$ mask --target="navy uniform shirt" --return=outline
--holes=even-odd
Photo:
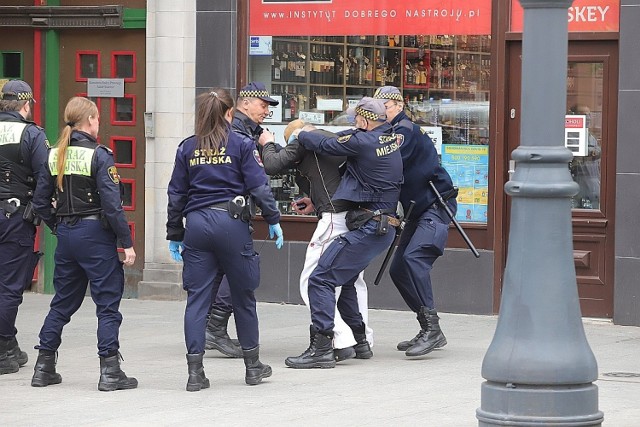
[[[357,131],[340,136],[333,137],[322,131],[299,132],[298,138],[304,147],[323,155],[347,156],[346,168],[341,181],[333,197],[334,200],[348,200],[368,209],[395,209],[399,198],[400,186],[402,182],[402,159],[399,150],[402,144],[402,136],[393,133],[391,125],[385,122],[371,131]]]
[[[263,128],[258,124],[253,121],[247,116],[243,113],[237,110],[235,110],[231,126],[233,131],[241,134],[250,138],[256,143],[263,131]]]
[[[110,227],[116,235],[121,247],[128,248],[133,246],[131,233],[122,205],[119,177],[116,170],[112,151],[108,148],[97,143],[95,138],[84,132],[74,130],[71,134],[71,142],[81,140],[88,140],[96,143],[96,148],[91,161],[91,175],[95,180],[96,186],[100,199],[102,212]],[[51,201],[56,189],[56,177],[52,175],[48,163],[45,161],[37,186],[33,201],[34,210],[53,231],[57,220],[51,209]]]
[[[448,173],[440,164],[439,158],[433,142],[419,126],[411,122],[404,112],[400,112],[390,123],[394,126],[394,131],[404,136],[404,142],[400,148],[403,164],[404,183],[401,188],[400,198],[403,208],[406,212],[412,199],[416,203],[409,219],[417,218],[437,200],[437,196],[433,192],[427,182],[432,181],[440,193],[445,197],[453,188],[452,180]]]
[[[34,177],[34,182],[38,182],[39,175],[43,164],[47,161],[49,143],[43,129],[32,122],[25,119],[18,112],[12,111],[10,112],[0,112],[0,122],[7,121],[18,121],[33,125],[27,127],[22,137],[21,146],[21,155],[25,166],[30,169]],[[20,198],[22,202],[27,202],[31,198],[30,194]]]
[[[229,132],[226,146],[220,147],[217,152],[205,152],[197,148],[197,138],[192,136],[181,142],[177,150],[174,168],[168,188],[168,207],[167,240],[182,241],[184,236],[183,219],[189,212],[229,201],[235,197],[251,195],[262,211],[262,215],[268,224],[279,223],[280,215],[258,152],[253,141],[234,132]]]

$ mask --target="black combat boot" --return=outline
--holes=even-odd
[[[197,354],[188,354],[186,355],[188,367],[188,373],[189,375],[186,387],[186,391],[198,391],[210,387],[210,383],[204,372],[203,361],[204,352]]]
[[[356,353],[355,357],[359,359],[368,359],[373,357],[373,353],[368,342],[366,338],[366,327],[364,323],[362,323],[356,327],[351,327],[354,337],[356,341],[356,345],[353,347]]]
[[[270,366],[260,362],[259,357],[259,345],[254,348],[249,350],[243,350],[244,363],[246,367],[245,382],[249,385],[258,385],[262,380],[264,378],[270,377],[272,374],[272,370]]]
[[[373,353],[371,349],[370,345],[366,338],[366,334],[362,333],[363,334],[355,333],[354,336],[357,342],[354,348],[356,355],[354,356],[358,359],[369,359],[373,357]]]
[[[409,340],[399,342],[397,345],[397,350],[401,351],[405,351],[412,347],[420,337],[422,332],[422,328],[416,336]],[[417,316],[418,322],[420,322],[420,316],[419,312]]]
[[[418,317],[422,328],[419,334],[419,337],[413,346],[406,350],[406,356],[420,356],[425,355],[438,348],[444,347],[447,343],[446,338],[442,332],[439,325],[439,318],[435,309],[429,309],[426,307],[421,307]]]
[[[28,357],[27,353],[21,350],[18,344],[16,336],[9,341],[9,352],[13,354],[20,367],[24,366],[28,361]]]
[[[310,346],[299,357],[289,357],[285,360],[285,364],[289,367],[300,369],[321,368],[334,368],[336,364],[334,357],[334,353],[332,345],[333,331],[319,331],[312,324],[310,327]]]
[[[228,357],[237,358],[243,357],[243,352],[241,347],[230,338],[227,332],[227,326],[231,313],[222,311],[217,309],[211,309],[209,316],[209,320],[207,325],[205,338],[206,340],[205,349],[216,349]]]
[[[138,385],[138,381],[132,377],[127,377],[120,367],[120,360],[124,360],[119,352],[114,355],[106,357],[100,356],[100,377],[98,385],[98,389],[101,391],[111,391],[129,389],[135,389]]]
[[[349,347],[337,349],[334,349],[334,357],[336,362],[340,362],[346,360],[351,359],[356,357],[356,352],[353,345]]]
[[[39,354],[34,369],[34,374],[32,378],[31,385],[34,387],[44,387],[50,385],[61,383],[61,375],[56,372],[57,352],[53,351],[40,349]]]
[[[10,343],[12,341],[8,340],[0,339],[0,374],[8,374],[18,372],[20,366],[14,354],[11,350]]]

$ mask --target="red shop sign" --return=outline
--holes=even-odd
[[[450,35],[489,35],[491,31],[491,0],[406,0],[402,1],[376,0],[300,0],[250,0],[250,8],[249,33],[254,36],[295,36],[390,35],[443,34]]]
[[[573,4],[568,8],[568,28],[569,32],[615,32],[619,31],[619,22],[620,0],[574,0]],[[518,0],[511,0],[511,23],[510,27],[512,32],[523,32],[523,9]]]

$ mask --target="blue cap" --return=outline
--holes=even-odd
[[[33,93],[31,87],[25,82],[21,80],[10,80],[4,84],[0,93],[0,99],[9,101],[14,100],[22,101],[27,100],[33,100]]]
[[[374,95],[374,99],[394,100],[399,101],[403,101],[402,95],[400,91],[397,87],[393,86],[384,86],[377,89]]]
[[[376,99],[369,97],[363,97],[356,106],[348,109],[347,114],[351,116],[359,115],[369,120],[382,121],[386,121],[386,109],[384,104],[384,100]]]
[[[251,82],[240,90],[238,96],[245,98],[258,98],[266,102],[272,106],[276,106],[280,103],[278,101],[270,97],[268,92],[263,82]]]

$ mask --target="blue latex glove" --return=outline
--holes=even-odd
[[[297,138],[297,136],[296,135],[292,133],[289,138],[287,142],[289,144],[293,143]]]
[[[177,262],[181,262],[183,261],[181,253],[184,249],[184,244],[180,241],[170,241],[169,244],[169,249],[172,259]]]
[[[276,224],[270,225],[269,226],[269,237],[272,238],[276,235],[276,248],[281,249],[283,245],[283,232],[279,223]]]

